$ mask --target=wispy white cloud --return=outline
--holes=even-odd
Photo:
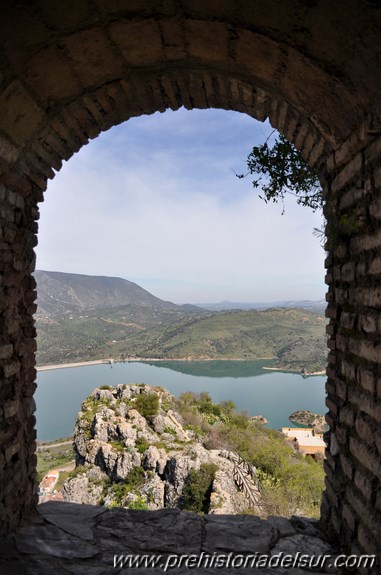
[[[134,119],[105,133],[84,148],[66,164],[49,186],[45,202],[41,206],[41,219],[37,262],[38,268],[91,274],[120,276],[135,281],[162,298],[180,302],[217,301],[222,299],[245,300],[265,300],[305,298],[323,298],[323,251],[311,230],[322,222],[320,216],[298,206],[291,199],[283,217],[279,205],[264,205],[252,188],[249,179],[238,180],[232,171],[245,171],[244,160],[253,145],[264,140],[270,128],[241,114],[218,111],[179,111]]]

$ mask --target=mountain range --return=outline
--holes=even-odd
[[[80,361],[102,358],[126,359],[133,356],[150,359],[246,359],[275,358],[276,367],[294,370],[317,371],[324,369],[326,350],[325,321],[322,315],[305,310],[287,307],[253,310],[212,311],[193,305],[179,305],[159,299],[135,283],[119,278],[37,270],[35,274],[37,285],[37,361],[38,365]]]
[[[34,274],[38,287],[37,303],[39,316],[57,316],[104,308],[117,308],[123,306],[136,306],[154,310],[177,311],[193,311],[199,308],[190,305],[180,306],[168,301],[161,300],[135,283],[118,277],[94,276],[40,270],[36,270]]]
[[[285,300],[266,302],[237,302],[226,300],[215,303],[197,303],[196,306],[212,311],[243,310],[258,309],[256,310],[274,308],[285,308],[302,309],[319,313],[323,313],[327,305],[325,300]]]
[[[188,317],[199,317],[211,313],[192,305],[179,305],[159,299],[135,283],[118,277],[95,276],[40,270],[36,270],[34,274],[37,284],[37,311],[36,315],[37,335],[37,364],[61,363],[96,358],[101,353],[110,354],[109,345],[116,341],[123,341],[127,336],[176,322]]]

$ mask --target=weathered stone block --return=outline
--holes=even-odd
[[[377,426],[375,422],[374,422],[368,417],[359,412],[356,418],[355,427],[357,432],[361,439],[365,440],[368,445],[372,445],[378,432]]]
[[[7,359],[11,357],[13,353],[13,345],[11,344],[7,344],[0,347],[0,359]]]
[[[201,548],[201,539],[202,521],[199,516],[173,509],[165,509],[158,511],[138,511],[121,509],[106,512],[100,517],[96,531],[98,536],[121,539],[128,542],[129,549],[136,553],[148,551],[162,553],[199,553]],[[165,532],[165,538],[162,537]]]
[[[357,374],[358,372],[358,378],[363,389],[368,392],[372,394],[375,392],[375,376],[373,372],[372,371],[361,368],[359,368]]]
[[[361,172],[363,165],[363,158],[361,153],[359,153],[342,169],[332,183],[332,191],[339,191],[341,190],[352,181],[356,180]]]
[[[94,28],[91,30],[86,30],[72,35],[65,38],[65,44],[68,49],[74,69],[81,78],[83,84],[92,86],[101,84],[111,80],[123,76],[123,63],[114,52],[104,32],[101,28]]]
[[[109,26],[110,33],[113,39],[118,45],[127,64],[133,66],[145,66],[157,62],[163,62],[164,58],[164,54],[159,27],[157,21],[148,19],[143,22],[121,21],[113,23]],[[142,43],[141,39],[145,37],[150,39],[150,43]]]
[[[350,437],[349,441],[350,451],[353,456],[367,469],[376,477],[381,477],[381,462],[377,452],[370,449],[363,443],[354,437]]]
[[[185,22],[185,44],[189,56],[197,58],[215,61],[220,61],[228,58],[229,36],[229,31],[225,23],[219,22],[209,22],[201,20],[190,20]],[[212,34],[213,42],[209,42]]]
[[[205,518],[205,539],[203,543],[202,550],[209,553],[217,552],[254,553],[268,553],[278,538],[278,530],[264,521],[258,518],[247,516],[237,516],[207,515]]]
[[[354,477],[354,482],[355,484],[361,492],[368,502],[369,500],[370,502],[372,495],[372,487],[371,480],[367,477],[365,473],[364,473],[358,469],[356,469]]]
[[[342,423],[347,426],[352,428],[354,424],[355,418],[355,409],[349,406],[344,406],[340,409],[340,413],[339,417],[340,423]]]
[[[20,407],[20,403],[18,399],[10,401],[9,401],[5,403],[3,407],[4,413],[4,418],[7,419],[12,418],[19,411]]]
[[[356,515],[353,510],[351,506],[346,502],[344,502],[343,505],[342,509],[342,513],[343,517],[352,533],[354,533],[356,528],[357,521],[356,520]]]
[[[340,460],[343,470],[345,474],[351,481],[353,480],[354,470],[354,466],[352,460],[348,457],[342,453],[340,453]]]
[[[0,109],[7,109],[7,114],[2,114],[0,121],[0,128],[6,133],[11,135],[12,140],[17,142],[20,145],[24,145],[37,128],[43,116],[43,112],[38,105],[25,90],[19,81],[15,80],[0,94]],[[8,105],[12,101],[12,106]]]
[[[237,39],[235,43],[235,64],[253,74],[260,79],[271,83],[279,63],[279,53],[274,42],[270,39],[256,34],[250,31],[241,28],[237,33]]]
[[[15,361],[10,364],[6,365],[3,366],[3,370],[5,377],[9,378],[16,374],[20,372],[21,367],[21,363],[19,361]]]

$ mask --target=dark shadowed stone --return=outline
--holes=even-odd
[[[87,558],[94,557],[98,552],[96,547],[80,539],[72,537],[57,527],[48,525],[46,526],[33,526],[21,528],[16,534],[15,539],[17,548],[20,553],[31,554],[42,554],[65,558]]]
[[[113,564],[114,555],[122,556],[120,555],[132,554],[134,553],[130,546],[126,541],[122,540],[116,540],[108,538],[102,538],[97,540],[97,544],[98,548],[101,552],[102,562],[109,565]]]
[[[286,517],[272,516],[267,517],[267,523],[278,529],[280,537],[284,537],[295,534],[296,532],[290,521]]]
[[[282,552],[288,554],[296,555],[297,552],[312,556],[328,554],[332,554],[332,547],[327,543],[321,540],[311,536],[302,534],[297,534],[292,536],[281,538],[274,547],[271,552],[272,555]]]
[[[38,509],[40,513],[48,522],[53,524],[60,528],[66,532],[85,540],[91,540],[94,538],[93,529],[95,518],[107,510],[103,507],[96,507],[88,505],[80,505],[71,503],[59,502],[49,502],[40,505]]]
[[[107,510],[100,518],[95,531],[96,537],[122,541],[134,552],[149,551],[155,553],[199,553],[201,546],[202,519],[196,515],[174,509],[166,509],[155,511],[144,511],[120,509]]]
[[[78,517],[80,516],[81,520],[88,520],[92,519],[105,512],[107,510],[101,506],[96,506],[81,504],[72,503],[59,501],[50,501],[42,504],[38,506],[38,510],[40,514],[44,515],[53,513],[57,513],[61,514],[64,513],[68,514],[70,513]]]
[[[18,562],[8,566],[3,566],[3,562],[0,562],[0,573],[6,575],[49,575],[47,574],[56,575],[68,575],[68,571],[54,559],[52,557],[28,556],[27,558],[23,558]]]
[[[203,546],[203,550],[209,553],[213,553],[215,551],[241,553],[268,553],[278,538],[278,530],[259,518],[250,516],[208,515],[205,518],[205,525],[206,537]]]
[[[83,563],[76,563],[69,566],[65,564],[65,574],[67,573],[73,575],[109,575],[113,572],[110,570],[110,566],[92,565],[87,565]],[[119,574],[117,570],[113,571],[115,575]],[[142,572],[141,575],[145,575]],[[112,565],[112,563],[109,564]]]
[[[324,534],[319,530],[318,526],[318,522],[316,519],[299,516],[291,516],[290,521],[297,533],[300,533],[314,537],[318,537],[325,540]]]

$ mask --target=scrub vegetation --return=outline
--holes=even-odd
[[[235,409],[234,403],[230,401],[214,405],[208,393],[195,394],[188,392],[181,395],[175,408],[181,413],[187,426],[198,434],[207,449],[224,449],[236,452],[256,469],[257,476],[263,487],[262,501],[268,515],[273,514],[287,516],[298,514],[313,517],[319,517],[322,493],[324,486],[324,473],[322,460],[317,461],[308,456],[304,457],[287,443],[281,433],[264,427],[256,422],[246,413],[238,413]],[[202,493],[206,493],[209,484],[205,470],[200,474],[191,475],[186,500],[190,510],[202,511]]]

